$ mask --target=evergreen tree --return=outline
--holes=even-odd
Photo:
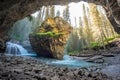
[[[58,10],[56,14],[56,16],[60,16],[60,11]]]
[[[45,19],[47,19],[49,16],[49,6],[46,7]]]
[[[66,21],[70,22],[70,16],[69,7],[70,6],[66,5],[66,8],[63,12],[63,16]]]
[[[92,30],[89,25],[90,25],[90,23],[88,17],[89,13],[88,8],[87,10],[84,4],[83,5],[83,9],[84,17],[83,15],[84,25],[84,29],[85,33],[84,31],[86,38],[85,37],[86,41],[87,47],[90,47],[90,43],[94,40],[92,40],[93,38],[92,34]],[[88,15],[87,16],[87,14],[88,14]]]
[[[54,17],[55,15],[55,6],[53,5],[51,6],[50,7],[50,17]]]

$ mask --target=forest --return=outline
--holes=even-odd
[[[50,17],[54,17],[57,16],[61,17],[65,20],[70,24],[72,25],[73,29],[73,30],[69,37],[68,41],[66,45],[66,48],[67,54],[73,55],[78,53],[86,49],[94,49],[99,50],[97,49],[102,48],[106,49],[106,46],[104,45],[108,44],[114,39],[119,36],[114,30],[111,24],[106,15],[106,13],[103,7],[99,5],[96,5],[92,3],[86,4],[88,3],[82,2],[78,4],[82,5],[80,7],[80,15],[78,11],[77,15],[78,14],[77,16],[70,15],[74,13],[69,12],[71,11],[71,7],[75,6],[76,5],[72,5],[70,8],[70,4],[68,6],[68,4],[64,6],[56,6],[58,5],[52,6],[43,6],[40,10],[33,14],[28,16],[25,18],[15,23],[13,27],[9,32],[11,39],[21,41],[29,40],[29,33],[36,31],[37,27],[39,27],[43,21]],[[23,29],[24,27],[24,31]]]

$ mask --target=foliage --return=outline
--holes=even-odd
[[[56,16],[60,16],[60,11],[58,10],[56,14]]]
[[[51,6],[50,7],[50,17],[55,17],[55,6],[53,5]]]
[[[86,49],[97,49],[97,50],[101,48],[103,49],[104,48],[105,50],[105,45],[109,43],[109,41],[112,41],[115,37],[116,34],[110,23],[103,10],[104,10],[103,8],[92,3],[89,4],[89,9],[84,3],[83,6],[83,17],[80,17],[79,20],[79,28],[74,29],[73,33],[71,35],[69,41],[68,39],[68,43],[67,50],[70,55],[74,54],[73,55],[78,53],[78,52],[83,50]],[[76,18],[75,21],[76,23]]]
[[[69,55],[73,56],[79,54],[79,51],[77,50],[75,51],[68,52],[68,56]]]
[[[34,34],[41,37],[46,36],[57,38],[63,35],[63,33],[56,33],[52,32],[48,31],[50,32],[44,32],[42,33],[38,32],[40,33],[36,33]]]
[[[98,42],[91,42],[90,44],[90,48],[101,47],[102,45]]]
[[[67,3],[66,8],[63,12],[63,16],[66,21],[70,22],[70,14],[69,9],[69,5]]]
[[[80,41],[80,40],[77,29],[73,29],[73,31],[70,36],[68,40],[66,49],[67,53],[74,51],[78,51],[82,50],[82,45]]]
[[[67,46],[66,48],[70,55],[71,54],[75,54],[80,51],[81,51],[86,48],[87,49],[89,49],[97,47],[105,46],[108,42],[113,40],[116,36],[117,35],[114,30],[105,13],[103,8],[99,6],[92,3],[89,3],[87,7],[83,2],[82,11],[83,9],[83,16],[80,17],[79,22],[79,28],[75,28],[70,36],[69,40],[68,38]],[[46,18],[51,17],[55,17],[55,13],[57,16],[60,16],[60,12],[59,9],[56,14],[55,12],[55,6],[42,6],[44,7],[40,8],[39,12],[37,16],[38,17],[34,17],[30,15],[28,17],[27,15],[27,20],[22,21],[19,22],[14,25],[19,27],[12,27],[15,29],[11,29],[10,36],[11,34],[11,38],[22,41],[28,39],[29,33],[31,33],[36,34],[34,35],[43,36],[58,37],[63,35],[65,33],[61,33],[56,30],[58,29],[54,29],[53,31],[54,26],[56,26],[54,22],[53,24],[53,21],[49,19],[48,24],[49,22],[51,27],[52,25],[52,30],[49,26],[49,24],[46,28],[46,29],[50,29],[49,32],[42,30],[40,32],[36,33],[33,33],[33,32],[37,31],[41,24]],[[70,8],[68,4],[67,4],[65,9],[62,11],[61,12],[63,12],[63,17],[65,20],[70,22],[70,15],[69,8]],[[78,26],[77,23],[78,22],[76,18],[75,20],[76,26]],[[25,24],[23,24],[24,21]],[[27,31],[28,33],[26,33]],[[26,21],[26,24],[25,22]]]
[[[104,41],[104,42],[108,41],[108,42],[113,40],[114,39],[116,38],[114,37],[108,37],[110,38],[106,38]]]

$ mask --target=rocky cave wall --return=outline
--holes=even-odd
[[[58,5],[56,4],[63,5],[71,2],[75,2],[84,1],[93,3],[103,5],[103,6],[107,12],[108,17],[114,28],[117,33],[120,33],[120,6],[119,4],[120,2],[119,0],[43,0],[45,1],[41,0],[0,0],[0,50],[5,48],[5,43],[8,38],[7,34],[7,30],[9,30],[9,29],[12,25],[13,24],[18,20],[19,20],[27,16],[28,16],[36,11],[40,9],[41,6],[46,5],[44,6],[49,5]]]

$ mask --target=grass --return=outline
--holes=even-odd
[[[92,49],[104,46],[100,43],[98,42],[91,42],[90,45],[91,50]]]
[[[110,37],[104,40],[104,42],[105,42],[109,41],[107,42],[114,40],[116,38],[114,37]]]
[[[40,36],[44,37],[42,36],[47,36],[56,38],[62,36],[64,34],[62,33],[55,33],[51,31],[50,33],[50,31],[48,32],[39,33],[41,32],[37,33],[35,33],[35,35]]]

